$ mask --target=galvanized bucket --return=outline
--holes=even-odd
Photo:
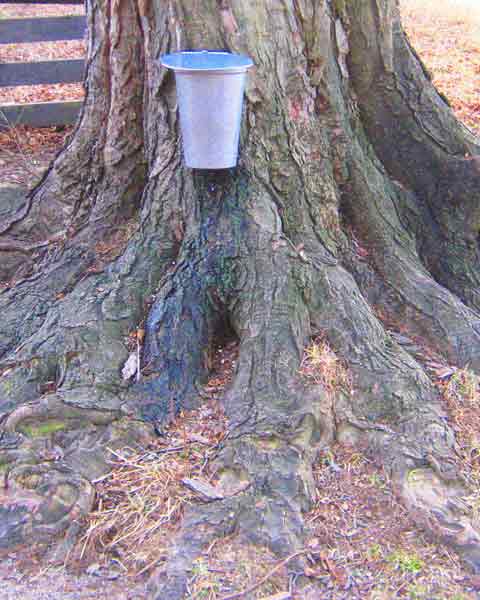
[[[199,169],[221,169],[233,167],[237,164],[238,148],[246,72],[253,64],[252,60],[245,56],[218,51],[185,51],[162,56],[162,65],[174,71],[176,83],[185,162],[188,167]]]

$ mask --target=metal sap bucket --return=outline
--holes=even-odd
[[[188,167],[199,169],[221,169],[233,167],[237,164],[238,148],[243,100],[247,69],[254,65],[252,60],[245,56],[219,51],[185,51],[162,56],[161,64],[175,72],[185,162]]]

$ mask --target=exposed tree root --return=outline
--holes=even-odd
[[[423,263],[437,281],[475,310],[479,309],[479,291],[480,280],[478,271],[479,253],[478,237],[479,207],[477,202],[480,173],[478,166],[479,142],[457,119],[431,83],[430,77],[406,38],[400,24],[399,7],[391,3],[386,7],[381,7],[379,2],[350,2],[342,17],[349,32],[350,45],[363,49],[349,54],[349,73],[362,116],[362,123],[381,161],[391,176],[415,194],[415,209],[419,216],[417,224],[417,243]],[[375,22],[385,32],[374,44],[364,44],[362,40]]]
[[[301,514],[308,509],[312,496],[311,466],[319,443],[334,438],[352,443],[366,442],[371,452],[381,456],[396,484],[398,492],[415,515],[419,523],[437,537],[456,547],[474,568],[478,568],[476,556],[480,538],[466,515],[461,500],[466,490],[454,466],[454,438],[446,423],[432,384],[420,365],[387,334],[361,295],[352,277],[336,264],[320,265],[292,253],[290,247],[273,241],[273,252],[259,255],[250,250],[249,256],[257,270],[241,280],[253,283],[251,292],[235,301],[231,321],[240,339],[240,355],[236,377],[225,398],[226,411],[230,424],[230,434],[216,464],[220,489],[230,486],[241,491],[233,507],[230,501],[225,508],[220,504],[199,514],[223,515],[222,528],[227,522],[247,540],[267,546],[281,556],[302,546],[305,533]],[[321,388],[299,394],[298,370],[311,320],[313,334],[323,334],[347,361],[352,372],[354,396],[339,394],[333,404]],[[189,517],[176,544],[172,560],[152,581],[153,598],[180,598],[184,592],[191,562],[212,538],[219,535],[218,529],[191,521]],[[412,484],[413,477],[431,473],[436,483],[434,494]],[[290,297],[289,282],[298,288],[296,304],[283,308]],[[269,273],[268,281],[273,283],[266,288],[262,285],[264,270]],[[303,307],[299,290],[309,302]],[[192,530],[196,532],[194,540],[189,540]],[[437,473],[439,463],[445,471]]]

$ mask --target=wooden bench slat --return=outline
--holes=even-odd
[[[4,64],[0,63],[0,87],[27,85],[64,83],[75,83],[83,81],[85,60],[81,59],[79,60],[60,60],[42,61],[30,63],[10,63]]]
[[[0,128],[7,128],[21,124],[36,127],[43,127],[72,124],[76,121],[82,105],[82,101],[69,101],[67,102],[47,102],[24,105],[0,105]]]
[[[67,16],[65,17],[19,18],[11,19],[0,19],[0,44],[13,43],[30,43],[46,41],[74,40],[83,39],[86,28],[86,16]]]

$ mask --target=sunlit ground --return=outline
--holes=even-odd
[[[435,85],[448,98],[458,117],[472,130],[480,135],[480,0],[400,0],[404,25],[412,43],[431,72]]]

